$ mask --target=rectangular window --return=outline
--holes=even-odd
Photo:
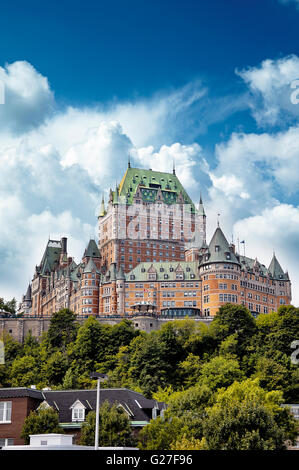
[[[83,408],[74,408],[73,411],[72,421],[84,421],[85,415],[85,409]]]
[[[9,423],[11,422],[11,418],[12,402],[10,401],[6,402],[0,402],[0,423]]]
[[[6,446],[13,446],[14,444],[14,439],[10,438],[1,438],[0,441],[0,448]]]

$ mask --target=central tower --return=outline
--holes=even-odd
[[[185,250],[192,254],[206,244],[206,217],[201,200],[197,209],[177,177],[175,169],[170,173],[134,168],[129,163],[125,174],[120,183],[114,190],[110,189],[109,198],[106,206],[103,197],[98,219],[99,223],[99,247],[102,257],[102,265],[107,268],[114,262],[118,271],[121,267],[125,273],[130,271],[142,262],[185,261]]]

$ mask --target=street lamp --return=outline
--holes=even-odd
[[[101,373],[94,372],[90,374],[90,378],[95,379],[97,379],[97,388],[96,409],[96,416],[95,437],[95,450],[98,450],[99,432],[99,417],[100,397],[100,382],[105,380],[108,379],[108,375]]]

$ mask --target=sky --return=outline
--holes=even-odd
[[[149,0],[21,1],[11,0],[0,7],[0,297],[21,299],[49,240],[68,236],[68,253],[79,263],[89,239],[97,237],[97,215],[101,199],[123,177],[130,153],[132,166],[171,172],[174,159],[178,177],[195,203],[202,194],[207,216],[208,242],[216,227],[218,213],[221,227],[229,241],[245,240],[246,254],[268,266],[274,253],[292,281],[293,305],[299,304],[299,0],[209,0]]]

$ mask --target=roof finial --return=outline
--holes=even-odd
[[[175,172],[175,161],[173,158],[173,175],[177,174]]]
[[[217,225],[219,228],[219,221],[220,213],[218,213],[217,216]]]
[[[130,152],[129,151],[128,160],[128,168],[131,168],[130,156]]]

